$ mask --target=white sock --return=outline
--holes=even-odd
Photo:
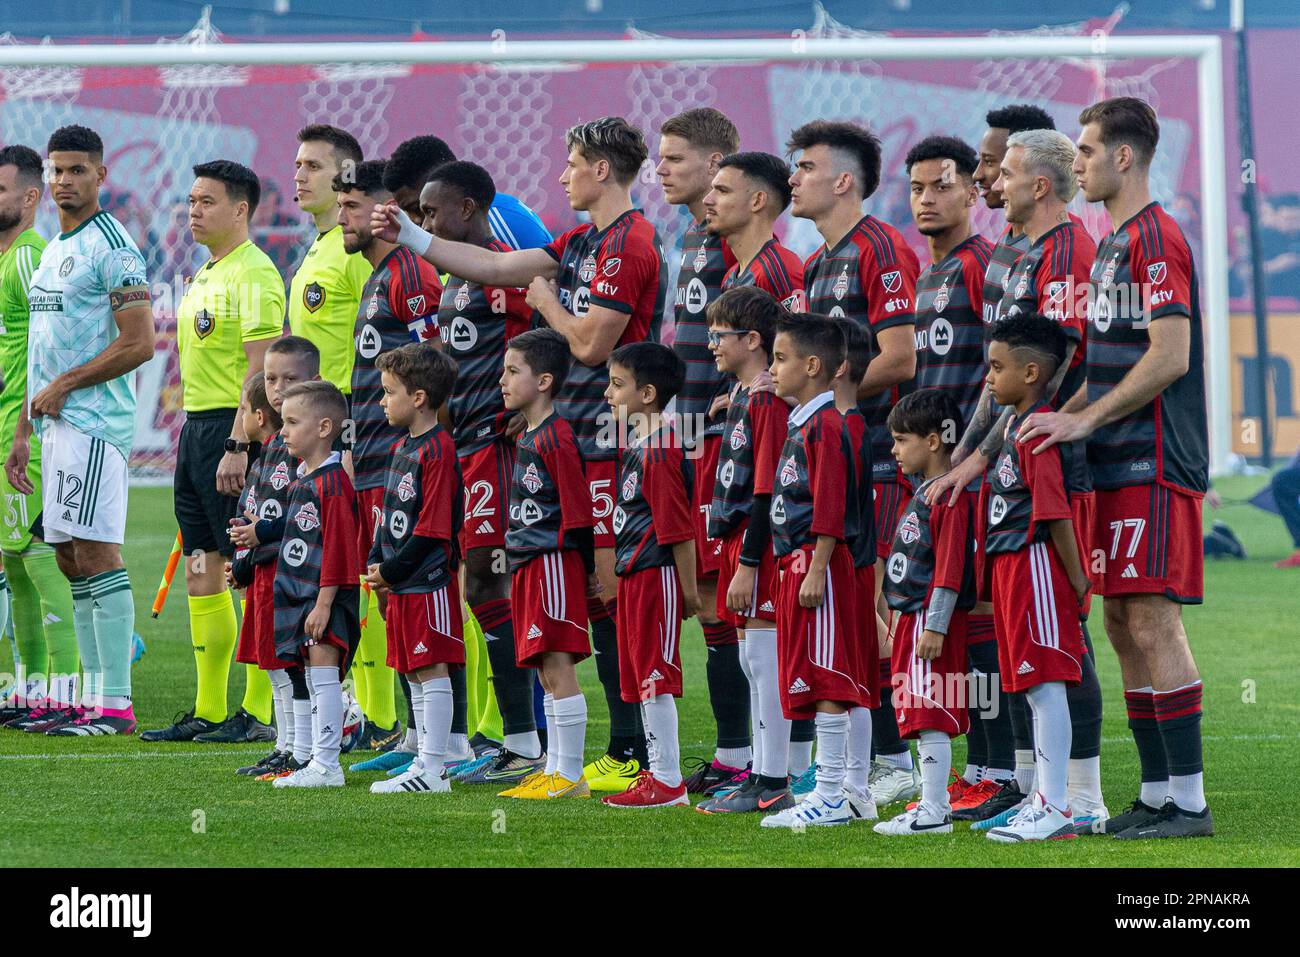
[[[454,707],[450,676],[430,679],[422,683],[422,709],[416,712],[417,717],[422,716],[424,726],[421,732],[420,749],[420,761],[426,774],[437,779],[443,772]],[[416,683],[412,682],[412,691],[414,696]]]
[[[555,727],[555,700],[553,695],[548,692],[543,695],[543,709],[546,721],[546,726],[548,730],[548,748],[544,773],[549,776],[556,773],[558,765],[558,743],[552,740],[552,733]]]
[[[310,666],[306,669],[313,692],[316,716],[317,735],[313,747],[313,761],[327,769],[338,769],[341,746],[343,716],[343,700],[338,667],[333,665],[320,666]]]
[[[753,756],[753,751],[751,747],[742,748],[715,748],[715,762],[722,766],[739,770],[744,768],[752,762]]]
[[[1100,774],[1100,756],[1084,759],[1069,759],[1068,764],[1067,789],[1072,808],[1091,809],[1103,805]]]
[[[746,650],[758,703],[759,737],[762,746],[756,753],[755,769],[762,775],[779,779],[791,772],[795,749],[803,750],[804,745],[793,745],[790,740],[791,723],[783,714],[780,698],[777,641],[775,628],[753,628],[746,631]],[[796,773],[802,773],[811,763],[811,743],[808,743],[801,767]]]
[[[313,700],[309,699],[292,699],[292,718],[294,726],[294,733],[290,746],[294,760],[302,765],[311,759],[314,721],[313,712]]]
[[[752,773],[761,774],[763,766],[763,734],[761,726],[761,707],[757,682],[755,681],[749,657],[750,645],[747,634],[740,644],[739,657],[741,666],[747,680],[749,689],[752,751]]]
[[[920,731],[918,746],[920,761],[921,789],[921,803],[927,812],[941,818],[952,813],[947,787],[947,783],[952,754],[951,741],[947,734],[933,730]]]
[[[1072,736],[1066,692],[1063,681],[1051,681],[1029,688],[1025,695],[1032,710],[1036,760],[1036,788],[1048,804],[1063,812],[1069,810],[1068,775],[1069,754]]]
[[[467,760],[471,759],[474,753],[469,743],[469,736],[464,733],[453,733],[449,734],[447,756],[454,759]]]
[[[643,703],[642,707],[652,774],[660,783],[674,788],[680,785],[682,780],[680,769],[680,751],[678,739],[678,719],[675,701],[673,695],[661,694],[648,699]]]
[[[311,666],[304,666],[303,670],[305,682],[307,686],[311,705],[311,731],[310,740],[311,758],[315,758],[317,751],[319,739],[320,716],[318,706],[316,693],[313,682]]]
[[[871,766],[872,714],[870,710],[864,707],[854,707],[848,711],[850,724],[848,737],[845,784],[864,795],[868,792],[868,780]]]
[[[504,735],[504,747],[513,753],[529,759],[538,759],[541,755],[540,740],[536,730],[527,732]]]
[[[812,764],[814,741],[804,741],[798,742],[788,741],[788,756],[787,763],[788,773],[793,779],[801,776]]]
[[[418,754],[418,735],[415,727],[408,727],[405,732],[401,743],[395,750],[408,754]]]
[[[1009,781],[1014,777],[1014,772],[1010,769],[985,767],[982,773],[982,779],[988,780],[992,780],[1000,784]]]
[[[962,776],[963,780],[970,784],[978,784],[983,775],[983,770],[978,766],[968,763],[965,766]]]
[[[815,793],[824,800],[838,803],[843,797],[847,744],[850,722],[848,713],[835,714],[820,712],[815,716],[817,752],[816,781]]]
[[[1168,793],[1178,808],[1193,813],[1198,813],[1206,808],[1207,804],[1204,794],[1203,779],[1203,773],[1198,772],[1194,774],[1171,776],[1168,781]]]
[[[418,755],[422,750],[422,744],[427,732],[426,718],[424,709],[425,697],[425,684],[414,680],[408,675],[408,685],[410,689],[410,700],[411,710],[415,718],[415,750]]]
[[[548,763],[554,755],[555,773],[570,781],[577,781],[582,775],[588,712],[585,697],[581,692],[573,696],[553,700],[552,713],[548,718],[548,726],[553,729],[553,739],[550,743]]]
[[[907,771],[911,771],[914,766],[910,745],[907,749],[896,754],[877,754],[877,760],[891,767]]]
[[[293,730],[292,684],[285,669],[272,669],[267,673],[272,685],[274,718],[277,732],[275,748],[278,751],[292,751],[294,735]]]
[[[1030,750],[1015,750],[1015,757],[1016,764],[1013,775],[1021,792],[1027,795],[1033,792],[1035,785],[1035,765],[1034,752]]]

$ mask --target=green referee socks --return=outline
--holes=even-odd
[[[131,649],[135,615],[133,594],[125,569],[117,569],[90,577],[87,581],[93,605],[93,622],[96,644],[103,673],[103,708],[113,711],[130,709],[131,683]]]
[[[197,685],[194,712],[196,717],[219,723],[227,718],[227,691],[230,666],[237,639],[237,625],[233,603],[229,592],[223,591],[214,595],[188,597],[191,638],[196,665]]]
[[[268,672],[261,670],[257,665],[245,664],[246,674],[246,684],[242,708],[263,724],[271,724],[272,716],[272,687]]]
[[[366,621],[362,628],[354,666],[354,673],[362,673],[366,676],[357,685],[359,692],[364,690],[364,695],[357,698],[368,721],[383,729],[392,728],[396,722],[395,703],[395,671],[386,664],[387,652],[386,625],[379,612],[377,598],[372,594],[370,598]]]

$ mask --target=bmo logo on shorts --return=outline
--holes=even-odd
[[[409,529],[409,519],[405,512],[395,511],[391,515],[389,521],[389,529],[395,538],[403,538]]]
[[[366,359],[372,359],[379,355],[382,349],[382,341],[379,331],[372,325],[367,323],[357,337],[357,350],[359,355]]]
[[[614,531],[616,535],[621,533],[626,523],[626,514],[620,506],[616,506],[614,510],[612,522]]]
[[[997,525],[1004,519],[1008,511],[1008,505],[1005,499],[1000,495],[995,495],[992,499],[990,505],[990,514],[989,519],[991,525]]]
[[[300,567],[307,559],[309,551],[307,544],[301,538],[293,538],[286,543],[283,550],[283,559],[292,567]]]
[[[897,584],[901,583],[905,577],[908,566],[908,561],[905,555],[896,552],[891,555],[887,567],[887,573],[891,581]]]

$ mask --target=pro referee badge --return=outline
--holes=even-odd
[[[211,334],[215,327],[215,316],[205,308],[202,308],[196,312],[194,319],[194,325],[195,331],[200,339],[204,339]]]
[[[305,307],[309,312],[314,313],[325,303],[326,295],[325,291],[318,282],[312,282],[305,287],[303,293],[303,303]]]

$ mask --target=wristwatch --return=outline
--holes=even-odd
[[[249,446],[249,442],[239,441],[233,438],[226,438],[224,445],[224,450],[229,453],[244,453],[248,451]]]

